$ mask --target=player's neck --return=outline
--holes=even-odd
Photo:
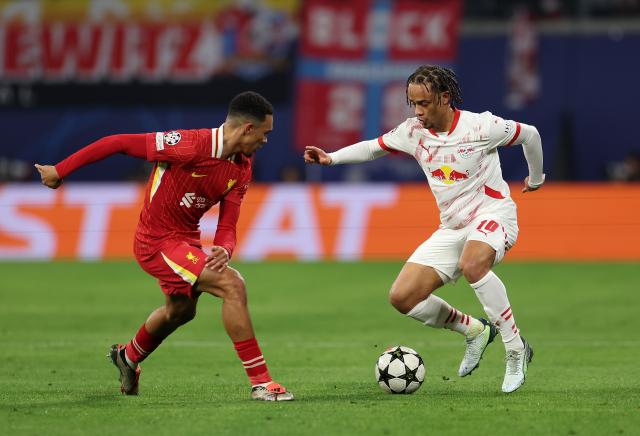
[[[450,132],[455,116],[455,110],[449,107],[444,113],[439,124],[434,126],[433,130],[437,132]]]
[[[237,148],[241,134],[241,131],[230,126],[225,122],[223,125],[223,147],[220,159],[226,159],[237,152]]]

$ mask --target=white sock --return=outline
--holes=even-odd
[[[137,368],[138,364],[135,362],[131,361],[126,352],[126,349],[125,351],[125,358],[126,362],[129,366],[131,368],[135,370]]]
[[[474,289],[476,294],[491,322],[497,326],[500,332],[503,341],[507,350],[513,349],[521,352],[524,348],[507,295],[505,287],[503,283],[493,271],[489,271],[484,277],[477,282],[469,285]]]
[[[484,329],[484,325],[478,320],[455,309],[444,300],[432,294],[426,299],[418,303],[407,315],[431,327],[449,329],[470,337],[474,337]]]

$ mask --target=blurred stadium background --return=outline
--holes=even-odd
[[[440,63],[456,69],[462,85],[465,110],[485,111],[536,125],[542,134],[548,186],[519,203],[522,235],[510,259],[640,259],[639,185],[628,182],[640,180],[640,146],[634,128],[640,96],[640,2],[632,0],[447,1],[327,0],[220,1],[174,0],[29,0],[0,2],[0,128],[4,136],[0,150],[0,205],[0,258],[68,258],[99,259],[130,256],[130,239],[149,166],[141,161],[119,155],[75,173],[63,191],[49,191],[37,185],[32,163],[55,163],[73,151],[105,135],[217,126],[223,119],[229,98],[242,90],[255,89],[271,99],[276,108],[276,128],[269,145],[255,160],[255,187],[250,191],[240,225],[237,259],[403,259],[437,225],[437,214],[426,190],[421,171],[411,157],[389,157],[366,164],[328,168],[304,167],[300,151],[312,143],[332,149],[386,132],[407,116],[403,82],[418,63]],[[504,176],[514,183],[514,196],[527,170],[520,148],[501,151]],[[202,223],[207,240],[215,228],[216,212]]]
[[[6,352],[0,365],[0,420],[12,434],[137,434],[142,430],[156,434],[389,434],[432,430],[433,434],[495,433],[497,428],[520,434],[637,434],[640,385],[634,370],[640,354],[636,332],[640,251],[640,145],[635,129],[640,98],[640,0],[350,0],[0,0],[0,342]],[[521,327],[537,351],[526,387],[514,397],[499,394],[504,354],[499,346],[488,350],[480,374],[460,382],[455,374],[461,349],[457,338],[420,328],[385,305],[387,290],[405,258],[438,226],[438,212],[414,158],[391,155],[366,164],[328,168],[304,167],[301,155],[305,144],[332,149],[386,132],[407,116],[403,83],[418,64],[437,63],[452,67],[459,75],[466,110],[485,111],[535,125],[542,134],[547,182],[540,191],[523,196],[519,191],[528,169],[520,146],[500,150],[503,170],[519,209],[520,237],[498,272],[504,278]],[[136,266],[130,249],[150,164],[117,155],[74,173],[56,192],[40,185],[33,163],[55,163],[86,144],[109,134],[214,127],[222,123],[230,97],[248,88],[266,95],[275,105],[275,130],[255,160],[255,180],[243,204],[234,263],[247,279],[254,322],[275,375],[300,396],[293,406],[249,407],[241,369],[222,328],[211,328],[219,318],[218,300],[201,298],[199,317],[171,337],[145,364],[144,396],[117,400],[115,377],[102,354],[114,340],[126,340],[161,296],[154,281]],[[381,350],[394,342],[415,347],[427,361],[427,382],[412,397],[384,396],[374,384],[372,366]],[[443,290],[450,302],[477,315],[483,310],[463,281]],[[215,208],[202,220],[203,241],[209,245],[218,219]]]

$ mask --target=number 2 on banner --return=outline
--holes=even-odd
[[[358,86],[345,84],[341,84],[332,88],[329,94],[329,100],[328,121],[329,127],[339,132],[348,131],[358,127],[358,121],[361,117],[364,104],[364,95],[362,89]]]
[[[482,220],[476,229],[486,235],[489,233],[493,232],[498,229],[499,225],[496,221],[492,220]]]

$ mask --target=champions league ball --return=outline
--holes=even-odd
[[[424,380],[425,374],[425,369],[423,361],[419,354],[414,350],[408,347],[402,346],[395,346],[388,349],[379,357],[375,367],[375,377],[380,387],[386,392],[396,394],[410,394],[416,391],[420,387]]]

